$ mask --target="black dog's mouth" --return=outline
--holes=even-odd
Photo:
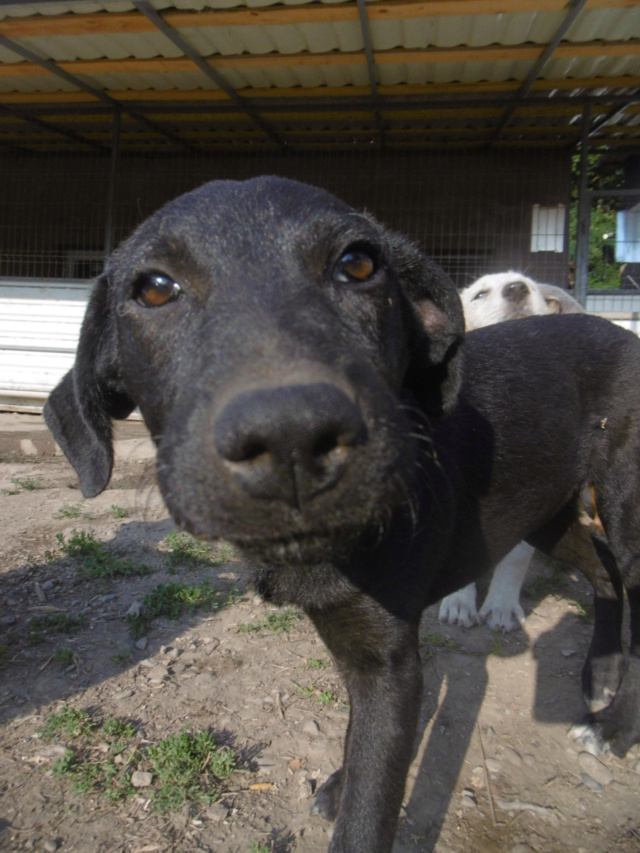
[[[276,537],[239,535],[230,537],[230,541],[249,559],[268,563],[275,566],[281,565],[292,566],[308,566],[329,561],[347,559],[362,537],[362,530],[360,526],[346,526],[325,532],[308,532]]]

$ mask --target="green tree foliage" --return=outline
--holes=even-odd
[[[620,270],[622,265],[614,260],[616,221],[617,208],[615,199],[599,198],[591,207],[588,273],[588,289],[616,289],[620,287]],[[588,189],[593,190],[621,189],[623,182],[623,172],[621,166],[604,165],[601,151],[589,155]],[[570,236],[569,253],[572,264],[575,264],[578,208],[578,195],[580,179],[580,154],[575,154],[572,159],[572,199],[570,211]]]

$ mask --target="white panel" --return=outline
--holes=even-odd
[[[562,253],[564,249],[565,206],[545,207],[538,205],[534,205],[532,210],[531,253],[548,251]]]
[[[43,402],[46,396],[73,365],[80,330],[91,286],[74,283],[64,284],[1,282],[0,287],[0,405],[14,404],[21,395],[34,395]]]
[[[640,204],[631,209],[617,212],[616,221],[615,258],[617,262],[640,263]]]

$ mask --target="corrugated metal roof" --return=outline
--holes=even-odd
[[[344,116],[344,140],[352,144],[350,113],[365,106],[379,114],[381,132],[394,127],[389,111],[400,103],[415,114],[405,120],[407,129],[419,129],[424,143],[464,141],[460,120],[452,122],[449,135],[427,115],[417,119],[417,113],[446,101],[459,106],[459,118],[473,123],[486,103],[495,104],[496,114],[481,119],[482,126],[499,128],[506,109],[510,114],[499,139],[512,141],[521,127],[520,141],[550,143],[551,105],[568,104],[567,113],[553,118],[567,145],[579,140],[581,107],[586,100],[603,108],[595,116],[619,113],[598,131],[603,142],[615,136],[637,142],[635,115],[615,109],[637,100],[640,92],[640,2],[629,0],[590,0],[565,31],[545,64],[538,63],[543,50],[556,41],[571,11],[562,0],[372,0],[366,3],[368,23],[363,31],[355,1],[257,0],[150,0],[150,5],[172,29],[168,35],[128,0],[7,3],[0,0],[0,104],[6,108],[0,117],[0,142],[41,150],[49,145],[71,145],[55,128],[61,121],[81,139],[83,117],[90,111],[103,113],[101,135],[107,139],[112,121],[104,96],[138,116],[161,109],[161,124],[173,134],[186,132],[180,113],[192,106],[207,110],[200,123],[198,144],[229,144],[211,117],[251,104],[245,111],[247,138],[270,146],[278,136],[292,146],[305,144],[290,122],[323,115],[327,101]],[[515,98],[524,81],[533,82],[525,102],[536,107],[542,120],[536,123]],[[123,146],[154,143],[148,129],[123,136]],[[375,79],[370,79],[365,56],[365,33],[373,52]],[[275,98],[290,121],[271,115]],[[213,69],[208,75],[195,62],[199,56]],[[327,141],[340,144],[342,132],[331,131]],[[157,144],[165,150],[168,138],[158,130]],[[38,118],[38,130],[26,120]],[[265,133],[265,121],[275,133]]]

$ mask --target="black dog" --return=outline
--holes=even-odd
[[[391,850],[422,697],[417,628],[422,609],[494,565],[522,539],[587,571],[596,588],[596,628],[584,674],[585,693],[592,703],[614,702],[592,719],[619,754],[640,738],[640,500],[637,464],[640,457],[640,341],[610,323],[581,315],[520,320],[470,334],[463,348],[463,315],[453,284],[411,244],[319,189],[275,177],[242,182],[213,182],[175,200],[149,219],[115,252],[93,292],[83,327],[75,368],[52,393],[44,412],[51,430],[76,469],[86,497],[105,489],[112,469],[111,422],[139,407],[158,447],[158,482],[175,521],[198,537],[231,539],[254,561],[254,585],[269,601],[296,603],[308,613],[344,673],[351,704],[343,767],[317,792],[315,809],[336,821],[330,851],[369,853]],[[594,484],[610,547],[594,543],[578,520],[577,498],[584,482]],[[631,605],[632,648],[624,680],[621,639],[622,583]]]

